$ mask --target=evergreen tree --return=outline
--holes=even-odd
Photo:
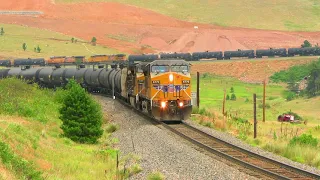
[[[97,143],[98,139],[102,136],[103,132],[101,128],[102,124],[102,115],[101,108],[85,91],[80,85],[75,82],[76,81],[71,80],[66,87],[67,89],[67,93],[64,97],[63,101],[63,105],[60,110],[60,114],[61,114],[60,118],[63,123],[61,127],[63,131],[65,136],[76,142],[83,143],[87,143],[91,144],[93,143]]]
[[[23,43],[22,47],[25,52],[27,48],[27,47],[26,43]]]
[[[236,98],[236,95],[233,93],[231,96],[231,100],[234,100],[235,102]]]
[[[232,87],[231,86],[230,93],[234,93],[234,88]]]
[[[72,44],[73,43],[75,39],[72,37],[71,40]]]
[[[37,50],[38,54],[39,53],[41,52],[41,48],[38,46],[36,50]]]
[[[306,41],[305,39],[304,44],[301,45],[302,48],[308,47],[312,47],[311,43],[307,40]]]
[[[93,37],[91,41],[92,45],[96,46],[94,45],[96,45],[96,41],[97,41],[96,37]]]
[[[1,27],[0,34],[1,36],[4,35],[5,32],[4,31],[3,27]]]
[[[230,96],[228,94],[226,97],[226,100],[230,100]]]

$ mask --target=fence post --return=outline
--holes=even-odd
[[[200,85],[200,75],[198,71],[197,74],[197,106],[199,109],[200,99],[200,91],[199,93]]]
[[[265,78],[264,83],[263,98],[263,122],[265,122],[265,116],[266,104],[265,100],[266,102],[266,80]]]
[[[254,109],[254,138],[258,137],[257,136],[257,127],[256,129],[257,124],[256,111],[256,94],[253,94]]]

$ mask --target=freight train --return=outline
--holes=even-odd
[[[114,64],[110,66],[101,65],[88,68],[84,65],[80,65],[76,68],[63,68],[58,65],[51,67],[38,67],[22,66],[22,68],[0,69],[0,78],[13,77],[19,78],[31,83],[38,83],[40,87],[51,88],[64,87],[70,80],[74,80],[89,92],[103,93],[117,98],[123,100],[138,110],[148,114],[161,121],[179,121],[187,119],[191,114],[192,109],[191,98],[191,85],[190,64],[184,60],[176,59],[163,59],[159,60],[139,61],[129,61],[125,63]]]
[[[41,59],[17,59],[12,61],[10,60],[0,60],[0,66],[5,66],[9,67],[11,66],[28,65],[53,66],[59,64],[72,64],[70,65],[79,64],[92,64],[114,62],[131,61],[135,60],[142,61],[147,61],[161,59],[182,59],[188,61],[198,61],[202,59],[208,59],[227,60],[235,58],[250,58],[248,59],[267,57],[282,57],[305,56],[320,56],[320,47],[308,47],[306,48],[293,48],[285,49],[287,48],[272,49],[274,48],[267,49],[247,50],[227,51],[204,52],[182,53],[167,53],[140,55],[128,55],[123,54],[109,55],[94,55],[89,57],[87,60],[85,56],[74,56],[70,57],[62,56],[55,56],[51,57],[47,60]]]

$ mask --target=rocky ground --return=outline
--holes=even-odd
[[[140,164],[143,170],[139,173],[129,179],[146,179],[147,176],[154,171],[161,172],[168,179],[181,179],[185,180],[190,179],[256,179],[240,171],[198,151],[187,143],[183,141],[169,132],[154,125],[149,121],[141,117],[118,102],[109,98],[97,96],[97,97],[103,108],[103,112],[107,114],[108,119],[119,125],[120,129],[113,133],[113,136],[119,139],[118,147],[123,155],[131,153],[138,155],[141,159]]]

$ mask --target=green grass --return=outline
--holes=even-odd
[[[318,31],[320,28],[320,22],[318,21],[320,17],[320,4],[319,0],[285,0],[269,1],[243,0],[239,1],[227,0],[215,0],[205,1],[183,0],[185,1],[169,0],[164,1],[162,0],[145,1],[135,0],[56,0],[57,3],[95,2],[118,2],[153,10],[153,11],[187,21],[196,22],[207,23],[231,27],[229,26],[252,28],[297,31]]]
[[[0,27],[3,27],[5,31],[5,35],[0,36],[0,57],[10,58],[14,58],[18,57],[25,58],[32,57],[30,58],[39,57],[47,58],[51,56],[67,56],[78,55],[89,56],[95,54],[112,54],[119,53],[118,51],[107,47],[96,45],[98,46],[93,46],[81,39],[74,37],[79,41],[76,43],[71,43],[71,36],[67,36],[56,32],[23,26],[15,25],[4,24],[0,24]],[[34,52],[34,47],[36,47],[39,45],[42,50],[41,53]],[[27,50],[23,52],[22,46],[23,42],[27,44]]]
[[[225,131],[250,144],[283,156],[292,160],[310,165],[320,169],[320,160],[319,145],[314,141],[319,141],[320,137],[320,128],[319,124],[320,120],[319,114],[320,104],[320,97],[310,98],[299,97],[291,101],[286,101],[285,96],[287,91],[285,87],[277,84],[268,84],[266,94],[266,102],[269,106],[266,109],[266,122],[262,123],[262,110],[262,106],[263,84],[251,84],[242,82],[233,78],[210,75],[200,78],[200,109],[194,108],[193,112],[199,115],[193,115],[191,119],[204,126],[210,127],[218,130]],[[295,112],[300,115],[306,123],[297,124],[281,123],[277,121],[278,115],[289,111]],[[224,87],[229,96],[231,87],[234,87],[234,92],[237,97],[237,101],[226,101],[226,109],[228,116],[224,118],[222,114],[222,102],[224,94]],[[257,93],[257,116],[258,124],[257,128],[258,134],[258,139],[253,139],[253,93]],[[303,134],[312,135],[314,139],[302,136],[301,139],[294,138]],[[193,76],[192,90],[195,91],[196,85],[196,80]],[[313,146],[306,145],[306,142]]]
[[[42,173],[42,177],[55,180],[60,179],[114,179],[117,173],[116,164],[116,156],[119,151],[113,147],[118,140],[111,138],[111,134],[107,133],[108,124],[102,125],[105,132],[102,138],[99,139],[99,143],[94,145],[78,144],[68,139],[61,136],[62,132],[60,128],[62,123],[59,117],[58,108],[61,106],[60,101],[63,94],[62,91],[55,92],[51,90],[42,90],[34,85],[28,85],[21,81],[16,79],[1,79],[0,84],[0,140],[9,146],[16,155],[19,161],[11,161],[10,166],[7,166],[7,170],[11,172],[17,177],[21,177],[22,171],[17,172],[15,166],[22,167],[19,159],[25,159],[24,164],[35,164],[34,169]],[[128,167],[131,175],[141,171],[137,160],[134,160],[134,167]],[[119,167],[124,167],[124,162],[134,158],[123,156],[127,159],[121,158]],[[24,168],[26,172],[33,172],[28,168]],[[2,163],[6,164],[6,162],[2,160]]]

